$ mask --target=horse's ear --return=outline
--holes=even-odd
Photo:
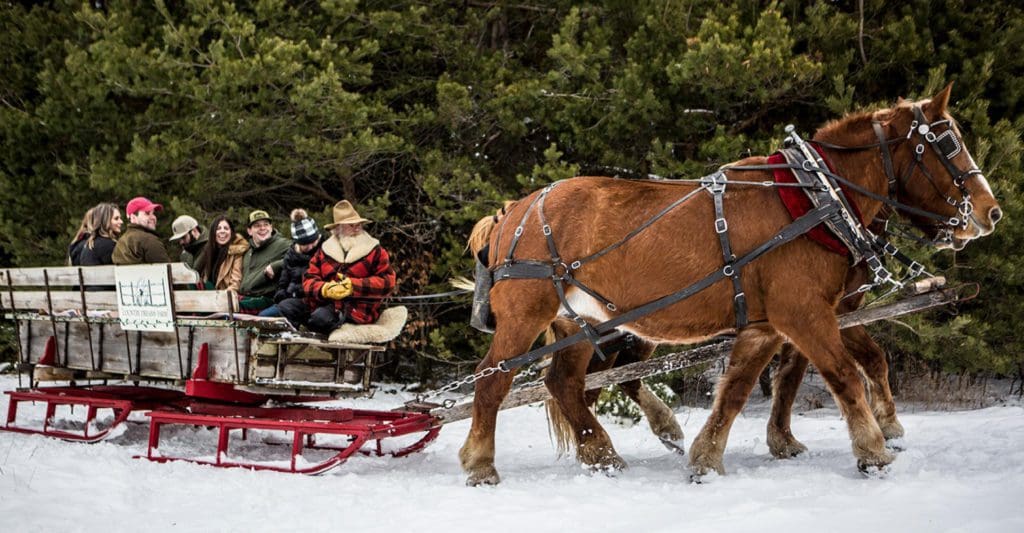
[[[898,106],[903,104],[907,101],[901,96],[899,97],[898,98],[896,104]]]
[[[946,87],[933,96],[928,106],[936,115],[940,114],[946,110],[949,102],[951,90],[953,84],[951,81]]]

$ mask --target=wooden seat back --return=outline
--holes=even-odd
[[[19,311],[42,312],[53,314],[69,312],[81,314],[103,311],[117,311],[117,294],[114,288],[116,277],[114,264],[100,266],[74,267],[67,266],[0,269],[0,308],[5,312]],[[199,275],[182,263],[169,263],[168,268],[169,277],[172,281],[175,312],[189,314],[230,313],[236,310],[233,297],[228,291],[195,290],[199,282]]]

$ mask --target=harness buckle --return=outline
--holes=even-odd
[[[723,267],[722,271],[725,276],[730,277],[734,276],[735,273],[735,269],[732,264],[727,264]]]
[[[543,234],[546,236],[551,236],[552,232],[550,225],[546,224],[545,224],[542,229]]]
[[[742,291],[737,293],[734,296],[734,301],[745,299],[745,293],[746,292]]]
[[[726,189],[727,178],[725,176],[720,170],[708,176],[701,178],[702,185],[708,188],[709,192],[715,195],[724,193]]]
[[[922,274],[925,270],[925,266],[918,262],[914,260],[908,268],[908,273],[911,278],[915,278]]]
[[[615,312],[617,311],[617,307],[614,303],[610,302],[606,303],[606,308],[610,311]]]
[[[579,260],[575,260],[577,261],[573,261],[570,265],[570,269],[574,271],[575,270],[579,269],[581,265],[581,261]]]
[[[728,231],[728,224],[725,218],[715,218],[715,230],[717,234],[721,234]]]

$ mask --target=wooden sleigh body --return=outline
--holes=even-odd
[[[336,466],[357,452],[384,454],[381,439],[419,433],[422,438],[389,453],[400,456],[418,450],[435,438],[440,425],[428,414],[363,411],[318,407],[308,402],[373,394],[373,375],[386,355],[386,343],[401,333],[407,314],[405,307],[389,307],[376,324],[364,326],[347,324],[326,338],[298,332],[283,318],[267,319],[238,313],[234,296],[226,291],[194,290],[198,276],[181,263],[150,266],[157,284],[167,290],[150,298],[172,309],[163,331],[128,328],[118,312],[128,295],[117,290],[119,275],[117,266],[0,269],[0,309],[4,318],[15,321],[19,378],[28,377],[29,386],[8,392],[8,411],[4,430],[93,443],[114,435],[132,412],[144,411],[149,418],[150,432],[147,460],[186,460],[207,464],[318,474]],[[232,430],[245,438],[250,430],[290,432],[293,436],[291,460],[287,464],[267,465],[226,458]],[[188,425],[220,428],[215,458],[166,457],[159,453],[160,429],[168,425]],[[336,453],[314,463],[301,459],[304,449],[324,447],[315,444],[317,435],[341,435],[347,443],[331,447]],[[42,423],[27,424],[19,422],[18,407],[27,401],[47,406]],[[70,421],[76,408],[84,420]],[[112,412],[112,421],[99,415]]]

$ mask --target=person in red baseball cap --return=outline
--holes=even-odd
[[[144,197],[135,197],[127,203],[125,211],[129,219],[129,224],[118,241],[112,255],[113,264],[132,264],[169,263],[171,260],[162,240],[156,232],[157,212],[163,209],[163,205],[155,203]]]

